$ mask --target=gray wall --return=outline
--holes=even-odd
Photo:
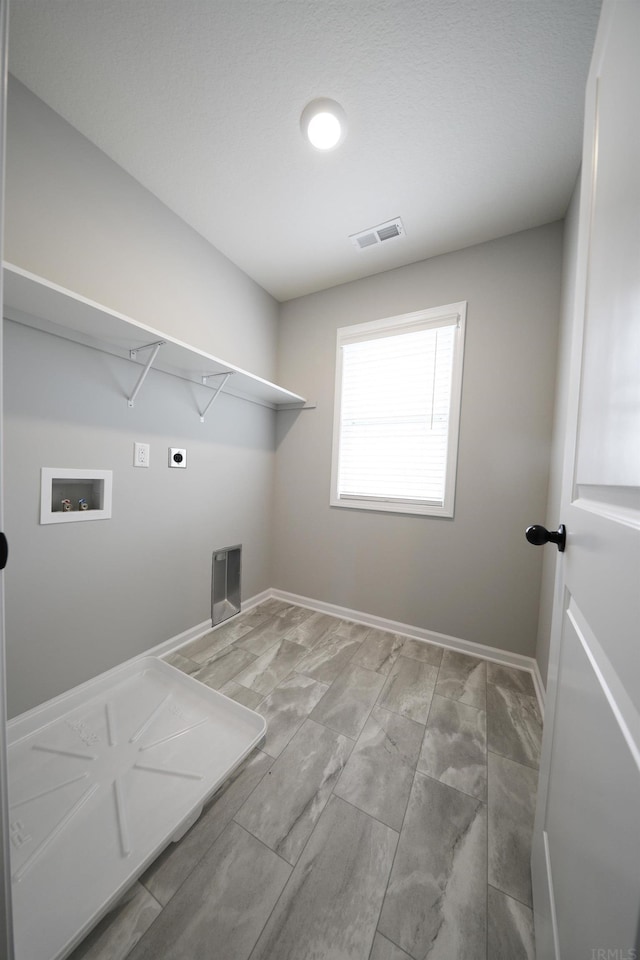
[[[270,380],[274,379],[278,304],[258,285],[15,79],[10,77],[8,100],[5,236],[6,260]]]
[[[271,502],[273,492],[274,412],[259,405],[222,395],[201,425],[193,397],[198,387],[162,373],[151,373],[132,411],[123,398],[123,389],[135,381],[138,370],[130,363],[11,322],[5,322],[5,522],[11,557],[5,573],[8,695],[10,715],[16,714],[209,618],[212,550],[239,542],[243,543],[243,597],[252,596],[270,586]],[[113,469],[113,514],[110,520],[39,526],[40,467],[44,466]],[[188,463],[186,471],[167,468],[168,446],[187,447]],[[150,468],[133,468],[133,442],[150,442]]]
[[[524,527],[545,517],[554,391],[562,257],[562,224],[556,223],[291,301],[282,307],[278,356],[280,380],[319,405],[295,418],[279,414],[276,472],[274,587],[518,653],[533,656],[537,631],[542,552],[525,543]],[[335,332],[337,327],[467,299],[468,313],[455,519],[402,516],[329,507],[329,493],[335,361]]]
[[[557,368],[551,457],[547,507],[545,525],[550,529],[556,529],[561,520],[560,507],[568,395],[567,395],[571,340],[574,318],[580,196],[580,179],[578,178],[565,222],[560,332],[557,356]],[[537,641],[535,654],[543,681],[546,685],[548,666],[554,597],[556,588],[556,577],[559,555],[555,549],[543,550],[543,561]]]
[[[244,542],[244,597],[272,586],[527,655],[534,653],[543,552],[527,547],[521,531],[545,514],[560,282],[562,225],[551,225],[319,293],[282,306],[279,330],[279,370],[275,370],[279,304],[19,83],[11,81],[9,103],[6,259],[67,287],[318,400],[318,410],[278,415],[277,456],[274,413],[258,406],[222,396],[202,426],[195,411],[195,386],[153,372],[133,411],[121,399],[136,377],[130,363],[7,323],[5,456],[7,529],[12,557],[7,572],[7,635],[10,711],[17,713],[207,618],[211,551],[227,543]],[[469,302],[456,515],[454,521],[343,510],[328,506],[336,327],[463,299]],[[113,520],[41,527],[37,522],[41,466],[111,468],[114,472]],[[170,471],[165,464],[168,445],[189,448],[188,471]],[[151,442],[151,469],[132,468],[133,441]]]
[[[13,715],[201,622],[209,616],[211,551],[227,544],[243,542],[243,594],[245,598],[270,587],[271,510],[274,463],[274,413],[264,407],[221,396],[201,425],[194,406],[198,387],[159,373],[152,373],[132,411],[122,399],[140,372],[127,362],[7,322],[5,369],[5,511],[11,557],[6,574],[7,643],[9,708]],[[269,295],[18,82],[11,79],[8,112],[5,254],[9,261],[270,379],[274,379],[278,305]],[[114,471],[113,520],[39,527],[39,478],[41,466],[106,468]],[[151,442],[151,467],[146,471],[132,468],[133,440]],[[188,447],[188,470],[169,470],[166,464],[168,446]]]

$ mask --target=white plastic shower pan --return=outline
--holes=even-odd
[[[150,656],[113,670],[8,724],[10,819],[13,909],[17,960],[63,960],[172,839],[177,841],[199,816],[205,803],[266,734],[266,721],[257,713],[211,689],[160,660]]]

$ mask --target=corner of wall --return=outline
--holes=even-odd
[[[580,205],[580,176],[578,175],[566,216],[564,228],[562,289],[560,320],[560,333],[558,345],[551,458],[545,522],[549,528],[555,528],[560,521],[559,514],[561,498],[563,461],[566,428],[568,371],[574,314],[579,209]],[[551,638],[553,610],[556,588],[558,557],[557,551],[544,551],[537,638],[535,656],[542,681],[546,686]]]
[[[10,76],[8,91],[5,234],[5,258],[10,262],[158,330],[270,380],[275,379],[278,305],[271,295],[15,78]]]

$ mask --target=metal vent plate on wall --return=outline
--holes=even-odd
[[[392,239],[399,238],[404,236],[404,228],[400,217],[371,228],[365,231],[351,235],[350,238],[356,248],[362,250],[374,246]]]

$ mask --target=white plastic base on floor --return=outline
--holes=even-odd
[[[104,675],[8,724],[11,855],[14,928],[17,960],[59,960],[65,958],[171,840],[179,840],[226,778],[263,738],[267,727],[263,717],[155,658],[149,656]]]

